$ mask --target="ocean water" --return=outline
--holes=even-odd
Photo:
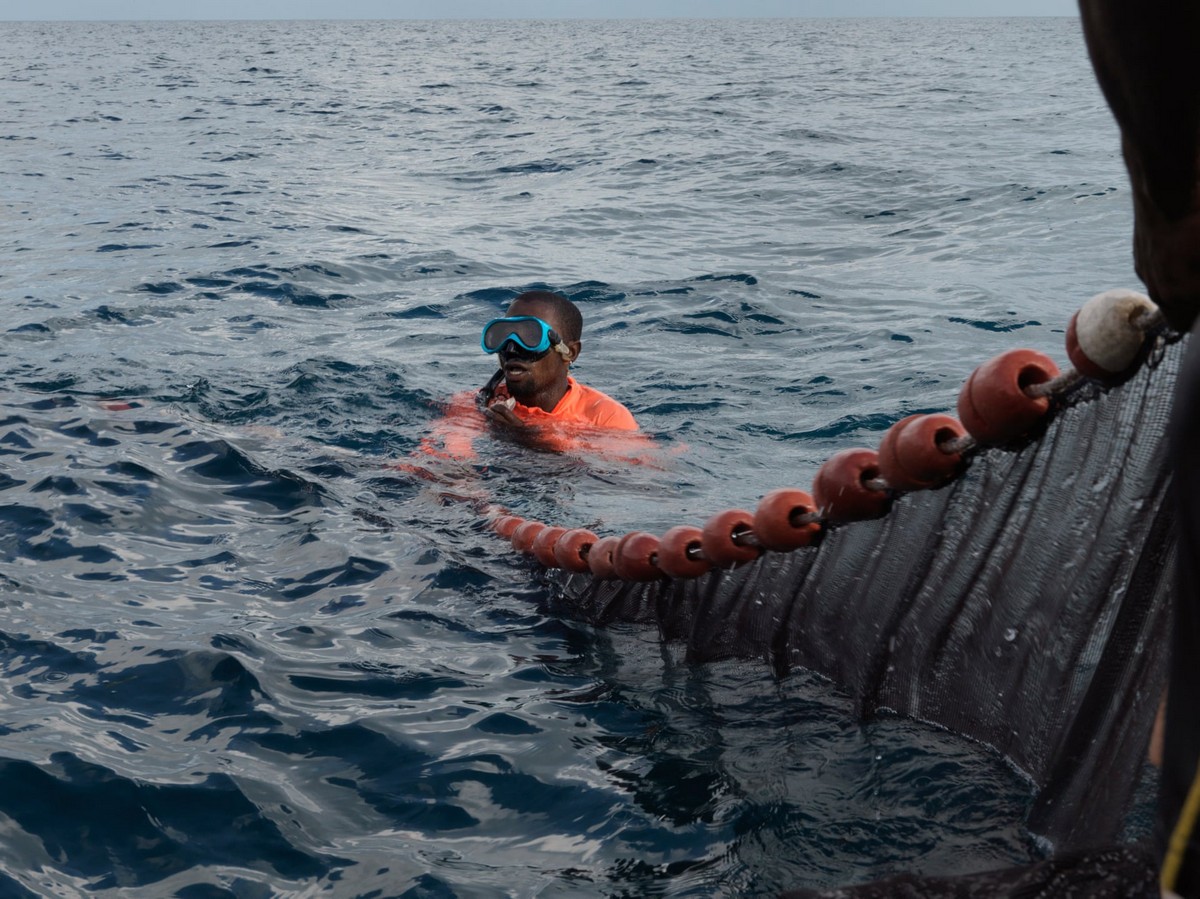
[[[586,316],[579,378],[627,402],[657,447],[639,466],[593,454],[548,455],[489,438],[463,479],[519,514],[611,534],[697,522],[779,486],[805,486],[830,452],[876,442],[904,414],[952,409],[962,379],[986,357],[1022,345],[1065,359],[1062,336],[1071,311],[1099,290],[1132,285],[1129,199],[1114,126],[1094,83],[1076,19],[848,20],[0,24],[0,304],[0,894],[162,896],[768,896],[785,887],[837,885],[904,871],[952,873],[1026,862],[1043,851],[1023,826],[1030,786],[987,748],[903,718],[859,722],[836,686],[800,672],[780,681],[755,660],[690,667],[643,628],[592,629],[571,620],[532,564],[515,556],[465,507],[388,465],[411,454],[450,393],[485,382],[495,362],[478,351],[478,328],[522,289],[547,286],[572,296]]]

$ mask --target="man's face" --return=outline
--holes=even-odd
[[[565,388],[568,366],[567,360],[558,352],[552,349],[540,359],[530,360],[527,355],[509,352],[514,348],[510,342],[498,354],[508,390],[511,396],[524,405],[537,405],[539,398],[551,392]],[[515,302],[506,311],[507,316],[533,316],[541,319],[561,335],[563,331],[562,324],[554,314],[553,309],[537,302]]]

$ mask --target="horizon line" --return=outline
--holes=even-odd
[[[752,15],[666,16],[478,16],[415,17],[409,16],[374,17],[348,17],[306,16],[283,18],[267,17],[223,17],[201,18],[184,17],[122,18],[96,18],[62,17],[37,19],[0,17],[0,22],[19,24],[44,24],[74,22],[82,24],[174,22],[187,23],[212,22],[373,22],[406,21],[414,22],[503,21],[557,22],[562,21],[715,21],[738,20],[818,20],[857,19],[1025,19],[1042,18],[1079,19],[1079,14],[1045,13],[1033,13],[1017,15],[973,14],[931,14],[887,15],[863,13],[839,15]]]

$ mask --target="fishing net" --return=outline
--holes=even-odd
[[[585,575],[555,574],[567,612],[595,624],[641,622],[657,627],[663,639],[685,643],[687,659],[699,663],[734,657],[762,657],[781,675],[800,667],[822,673],[850,694],[864,719],[885,710],[927,721],[989,745],[1027,775],[1036,788],[1027,827],[1055,847],[1052,867],[1018,873],[1030,895],[1048,895],[1029,885],[1059,878],[1070,864],[1125,880],[1115,895],[1138,895],[1151,863],[1133,850],[1086,851],[1116,845],[1142,771],[1151,729],[1165,687],[1175,546],[1165,434],[1184,343],[1158,338],[1145,364],[1126,382],[1109,390],[1085,381],[1062,397],[1043,431],[1021,445],[976,452],[962,476],[940,490],[901,494],[884,518],[830,528],[820,545],[785,554],[769,553],[739,568],[715,571],[694,580],[600,581]],[[911,885],[912,895],[986,895],[953,885],[938,893]],[[902,891],[843,895],[910,895]]]
[[[1152,899],[1160,899],[1156,866],[1151,855],[1135,847],[1111,847],[1092,851],[1063,854],[1038,864],[960,877],[939,878],[902,875],[872,884],[827,891],[796,890],[782,894],[781,899],[1000,899]]]

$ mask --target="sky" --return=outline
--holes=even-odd
[[[825,16],[986,16],[1077,15],[1077,0],[0,0],[0,21],[84,20],[307,19],[451,19],[468,18],[515,19],[592,18],[698,18]]]

